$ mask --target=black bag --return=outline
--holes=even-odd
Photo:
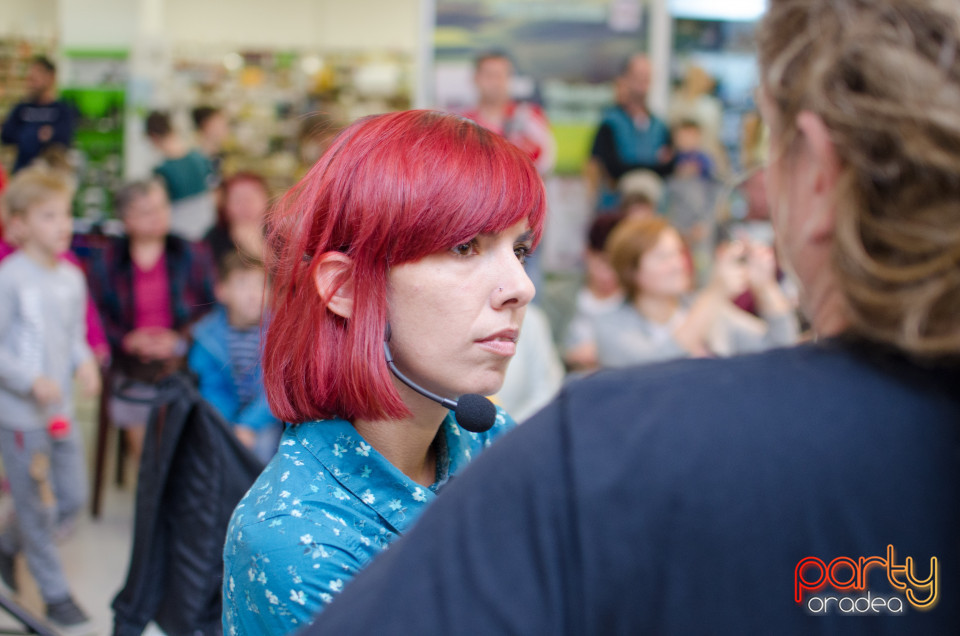
[[[203,400],[187,375],[179,372],[163,380],[148,423],[137,488],[133,547],[126,583],[113,601],[115,636],[140,635],[151,620],[170,636],[222,634],[221,614],[222,554],[227,527],[234,508],[264,467],[238,440],[218,412]]]

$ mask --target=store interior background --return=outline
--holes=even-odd
[[[552,123],[559,151],[556,173],[546,179],[551,212],[539,258],[544,283],[538,291],[556,336],[564,331],[572,306],[570,287],[578,280],[584,232],[592,211],[581,174],[602,109],[613,101],[613,80],[623,59],[631,52],[647,51],[655,68],[650,94],[651,110],[662,115],[668,111],[671,93],[694,63],[717,79],[716,93],[726,107],[721,136],[736,169],[742,116],[753,110],[752,93],[756,75],[751,31],[765,0],[496,0],[52,0],[5,0],[0,16],[0,117],[24,94],[23,77],[31,55],[44,52],[58,63],[61,94],[72,100],[83,115],[76,143],[80,182],[74,208],[79,232],[98,224],[111,232],[112,192],[125,180],[147,176],[159,159],[143,134],[143,119],[151,109],[169,109],[177,127],[188,139],[191,133],[190,109],[201,104],[223,108],[233,124],[223,164],[224,174],[248,169],[265,175],[278,196],[305,171],[299,133],[312,113],[322,112],[343,125],[362,115],[407,108],[462,107],[472,100],[472,58],[478,51],[506,49],[516,61],[515,96],[540,101]],[[11,164],[12,148],[0,152],[4,166]]]
[[[579,280],[584,231],[592,212],[581,173],[602,108],[613,102],[613,79],[625,55],[646,50],[655,65],[649,103],[656,114],[666,114],[672,91],[692,64],[700,65],[717,80],[716,92],[725,108],[721,137],[736,170],[742,117],[753,110],[752,92],[756,82],[752,29],[765,4],[761,0],[431,0],[6,0],[0,13],[0,118],[25,95],[24,76],[31,57],[42,52],[58,64],[60,93],[75,102],[82,116],[75,146],[81,181],[74,206],[78,231],[112,226],[111,192],[126,180],[147,176],[159,159],[143,134],[143,119],[151,109],[169,109],[180,132],[190,139],[190,109],[200,105],[220,106],[229,116],[233,132],[225,150],[224,173],[250,169],[265,175],[278,196],[303,172],[298,134],[311,113],[323,112],[343,125],[362,115],[407,108],[464,106],[471,100],[472,57],[481,50],[495,48],[509,51],[516,63],[515,95],[542,102],[559,142],[557,173],[546,179],[551,212],[540,254],[545,286],[537,291],[556,335],[564,331]],[[99,625],[110,625],[109,601],[122,583],[128,555],[133,492],[130,486],[109,496],[104,516],[79,531],[89,537],[64,549],[69,578],[99,577],[79,593]],[[12,148],[1,149],[0,160],[9,173]]]
[[[190,135],[189,111],[198,104],[223,107],[234,125],[224,170],[252,169],[265,174],[279,191],[289,187],[297,173],[297,132],[305,116],[320,111],[345,124],[362,115],[405,108],[463,106],[471,100],[471,60],[478,50],[505,49],[517,60],[516,95],[542,102],[559,141],[558,177],[577,180],[602,108],[612,101],[612,80],[620,62],[629,51],[648,51],[656,68],[650,99],[653,111],[663,114],[669,107],[671,89],[692,63],[702,66],[718,80],[717,93],[727,108],[722,140],[736,154],[740,114],[750,109],[755,73],[752,50],[752,23],[763,9],[763,0],[741,0],[719,4],[701,0],[285,0],[6,0],[0,15],[0,116],[23,96],[23,79],[30,56],[42,52],[58,62],[60,91],[75,102],[84,116],[77,142],[81,175],[76,211],[79,218],[96,223],[112,216],[109,192],[124,180],[148,175],[157,158],[142,132],[145,113],[154,108],[170,109],[180,130]],[[501,20],[501,32],[467,33],[480,15]],[[569,267],[579,251],[547,250],[554,269]],[[10,147],[0,157],[9,166]]]

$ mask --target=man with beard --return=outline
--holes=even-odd
[[[64,102],[56,99],[56,66],[46,57],[41,55],[34,58],[27,72],[26,81],[29,93],[26,99],[15,106],[3,124],[0,136],[3,144],[16,145],[18,150],[17,158],[13,168],[15,172],[28,165],[48,147],[54,145],[71,146],[74,137],[75,119],[74,111],[71,106]]]

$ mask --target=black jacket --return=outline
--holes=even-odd
[[[168,636],[221,634],[221,614],[222,552],[227,525],[234,508],[264,467],[236,438],[220,415],[202,399],[187,375],[177,374],[163,380],[148,425],[138,480],[132,554],[126,583],[112,603],[115,614],[114,634],[118,636],[139,635],[152,619]]]

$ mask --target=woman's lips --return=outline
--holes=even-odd
[[[477,344],[486,350],[501,356],[509,357],[515,355],[516,351],[516,344],[519,334],[518,330],[512,329],[507,329],[477,341]]]

